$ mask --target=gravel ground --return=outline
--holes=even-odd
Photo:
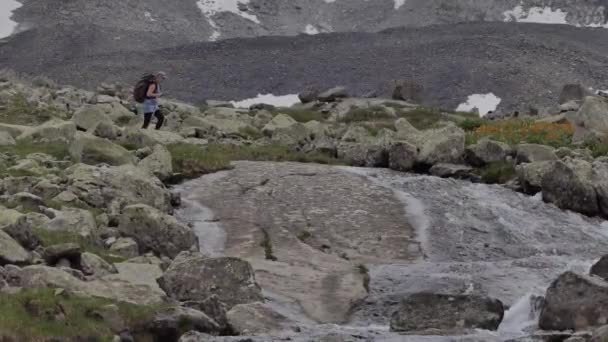
[[[531,105],[540,107],[554,105],[563,83],[578,82],[600,89],[607,89],[608,30],[556,25],[499,23],[467,23],[416,28],[398,28],[376,33],[340,33],[290,37],[269,37],[225,40],[213,43],[203,42],[156,49],[177,42],[169,35],[129,31],[97,26],[64,26],[54,29],[33,29],[15,36],[0,46],[0,64],[26,73],[47,75],[60,81],[91,88],[101,81],[121,81],[132,83],[145,70],[165,69],[171,76],[165,89],[169,96],[196,102],[208,99],[240,99],[253,97],[260,93],[288,94],[297,92],[310,84],[322,88],[345,84],[354,95],[375,91],[381,94],[391,79],[411,78],[425,87],[425,104],[454,108],[472,94],[492,92],[503,99],[500,108],[506,111],[525,110]]]

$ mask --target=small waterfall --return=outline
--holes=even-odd
[[[219,223],[210,209],[204,206],[196,199],[197,191],[204,191],[204,187],[200,185],[204,177],[218,177],[218,173],[213,175],[205,176],[201,178],[184,183],[175,188],[182,197],[182,205],[176,214],[180,221],[188,223],[192,228],[199,241],[199,246],[201,253],[211,257],[219,257],[224,256],[225,245],[226,241],[226,233]]]
[[[523,336],[532,331],[536,330],[538,327],[538,322],[542,306],[542,297],[530,293],[524,296],[513,304],[505,313],[503,320],[498,330],[501,334],[517,336]]]

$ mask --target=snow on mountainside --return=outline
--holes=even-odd
[[[33,26],[48,26],[74,24],[89,24],[129,31],[145,31],[169,33],[175,37],[177,43],[197,41],[213,41],[221,39],[270,35],[290,35],[356,31],[373,32],[393,27],[406,26],[418,27],[432,25],[476,21],[507,21],[573,25],[584,27],[607,27],[607,16],[608,0],[408,0],[177,0],[172,1],[170,5],[161,0],[136,0],[132,1],[104,0],[77,0],[58,2],[50,2],[46,0],[21,0],[25,4],[16,11],[13,20]],[[0,7],[0,35],[9,35],[15,24],[9,19],[11,12],[20,5],[14,0],[2,0]]]
[[[11,35],[17,27],[17,23],[11,19],[14,10],[21,6],[21,4],[14,0],[3,0],[0,3],[0,39]]]

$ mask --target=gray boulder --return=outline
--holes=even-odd
[[[0,131],[0,146],[13,146],[17,143],[16,142],[12,136],[7,132]]]
[[[167,148],[162,145],[156,145],[153,150],[151,154],[139,162],[138,167],[143,169],[153,174],[161,180],[165,180],[172,176],[173,174],[172,157],[170,153]]]
[[[434,176],[444,178],[451,178],[462,179],[477,180],[478,176],[474,175],[474,170],[471,166],[455,164],[444,163],[440,163],[434,165],[430,168],[429,173]]]
[[[410,171],[414,166],[416,162],[418,154],[418,148],[415,146],[407,142],[403,142],[399,141],[401,142],[396,142],[391,145],[388,150],[389,160],[389,168],[393,170],[400,171]]]
[[[97,226],[95,218],[91,212],[87,210],[76,208],[64,207],[59,211],[54,211],[55,217],[46,224],[41,227],[42,228],[50,231],[61,232],[68,232],[75,233],[83,237],[92,237],[96,235],[97,231]]]
[[[118,228],[121,233],[125,236],[133,238],[138,244],[141,254],[151,251],[159,255],[167,256],[173,258],[178,255],[181,251],[188,250],[193,247],[198,248],[198,239],[192,230],[188,227],[181,224],[173,217],[145,204],[138,204],[124,207]]]
[[[318,95],[317,99],[322,102],[334,102],[339,99],[342,98],[348,97],[347,91],[345,87],[339,86],[338,86],[323,92]]]
[[[164,302],[164,296],[148,286],[140,284],[132,284],[128,282],[120,280],[111,280],[99,279],[85,282],[75,277],[71,274],[61,269],[52,267],[35,265],[22,268],[17,274],[18,282],[17,286],[25,288],[59,288],[74,292],[81,292],[96,297],[106,298],[139,305],[157,305]]]
[[[593,265],[590,270],[590,274],[594,276],[597,276],[607,281],[608,281],[608,255],[604,255],[600,260]]]
[[[123,133],[119,140],[124,145],[132,146],[134,148],[142,148],[148,146],[154,146],[158,144],[167,145],[178,143],[182,141],[183,137],[179,134],[167,131],[150,129],[128,128]]]
[[[97,137],[86,133],[78,132],[70,146],[69,151],[72,158],[75,162],[93,165],[104,163],[110,165],[116,166],[128,164],[133,164],[133,158],[129,151],[122,146],[112,143],[110,140]]]
[[[397,131],[397,139],[409,141],[411,139],[415,137],[421,132],[413,126],[408,120],[404,118],[399,118],[395,123],[395,127]]]
[[[110,247],[109,249],[111,252],[126,258],[136,258],[139,254],[139,247],[137,243],[134,239],[130,238],[118,238]]]
[[[416,293],[404,299],[391,318],[390,325],[392,331],[407,332],[421,332],[430,330],[444,332],[462,332],[468,329],[477,329],[496,330],[503,319],[504,313],[504,306],[499,300],[485,297],[466,295],[454,295],[423,293]]]
[[[575,122],[575,141],[582,141],[589,138],[589,136],[594,136],[603,139],[608,132],[608,100],[602,97],[596,96],[587,96],[584,101],[583,104],[576,115]]]
[[[170,192],[166,189],[159,179],[142,170],[130,165],[123,165],[118,167],[98,166],[100,167],[78,164],[68,168],[65,172],[69,191],[73,192],[78,198],[94,208],[104,208],[115,202],[126,204],[134,204],[141,203],[149,205],[165,212],[169,212],[172,208]]]
[[[65,142],[70,142],[73,140],[76,133],[76,126],[73,122],[52,120],[41,125],[29,128],[16,138],[17,141],[30,141],[36,143]]]
[[[392,88],[391,94],[391,98],[395,100],[408,101],[415,103],[420,103],[423,99],[423,95],[424,87],[417,83],[411,80],[401,80],[393,83]]]
[[[465,134],[463,130],[453,125],[446,125],[445,127],[423,131],[408,141],[410,141],[419,148],[418,163],[429,165],[433,165],[439,163],[459,163],[462,159],[465,149]]]
[[[285,114],[279,114],[274,116],[270,122],[269,122],[262,128],[262,132],[268,136],[272,136],[274,132],[278,129],[283,128],[287,128],[298,123],[292,117]]]
[[[4,231],[0,230],[0,267],[8,264],[19,265],[25,265],[30,263],[31,259],[30,254],[16,241]]]
[[[255,279],[254,271],[249,263],[243,260],[235,258],[206,258],[202,256],[196,256],[183,259],[179,261],[174,261],[158,281],[160,286],[171,298],[181,301],[202,301],[216,294],[220,301],[226,304],[228,310],[236,305],[263,301],[261,290]]]
[[[0,207],[0,230],[5,232],[21,245],[23,247],[29,250],[35,249],[39,244],[39,240],[33,233],[31,225],[26,216],[14,210]]]
[[[99,278],[110,274],[114,274],[119,273],[115,266],[107,262],[100,257],[95,254],[87,252],[83,252],[80,257],[80,268],[85,275],[89,276],[93,276]]]
[[[105,113],[104,109],[99,106],[95,105],[88,105],[80,108],[75,112],[71,119],[75,124],[78,128],[87,131],[92,131],[98,124],[102,123],[109,124],[113,124],[112,119]]]
[[[519,182],[523,189],[524,193],[534,195],[542,190],[542,180],[545,174],[547,174],[552,169],[553,165],[553,161],[539,161],[541,162],[536,162],[520,164],[515,167],[516,172]]]
[[[266,304],[257,302],[259,303],[240,304],[233,307],[227,314],[227,318],[230,325],[235,333],[241,335],[259,335],[276,333],[281,331],[288,330],[290,325],[295,324],[283,315],[277,312],[270,306]]]
[[[488,139],[482,139],[475,144],[467,147],[465,150],[465,160],[470,164],[477,167],[481,167],[491,163],[504,161],[511,152],[510,146],[504,143],[490,140]]]
[[[559,97],[559,105],[564,104],[572,101],[577,102],[581,101],[587,96],[591,94],[585,87],[580,84],[567,84],[563,86],[563,87]]]
[[[569,330],[581,331],[591,328],[598,328],[608,322],[608,283],[598,278],[587,277],[570,272],[566,272],[557,278],[547,290],[545,298],[545,304],[541,313],[539,323],[540,328],[546,330],[556,330],[560,331]]]
[[[94,128],[92,131],[93,135],[97,136],[98,137],[113,140],[117,139],[120,134],[120,131],[118,127],[117,127],[112,123],[103,122],[99,122]]]
[[[176,341],[185,333],[191,331],[201,332],[215,335],[221,332],[220,325],[204,313],[187,307],[175,306],[158,312],[148,325],[147,330],[151,332],[155,337],[157,341]]]
[[[387,147],[378,144],[364,143],[343,143],[338,144],[337,151],[338,157],[353,166],[366,167],[388,167],[389,163],[389,155]]]
[[[319,91],[314,88],[310,88],[298,94],[298,97],[302,104],[310,103],[316,101],[319,95]]]
[[[62,259],[66,259],[70,261],[71,265],[79,265],[80,263],[81,249],[79,245],[74,243],[65,243],[49,246],[44,248],[43,253],[43,257],[47,264],[52,266]]]
[[[541,183],[543,198],[544,202],[553,203],[561,209],[571,210],[591,216],[599,214],[598,198],[593,183],[591,182],[592,174],[592,165],[585,161],[573,159],[575,160],[557,161],[553,162],[543,177]]]
[[[549,146],[536,144],[521,144],[516,147],[516,160],[518,164],[524,163],[528,163],[542,161],[548,161],[559,160],[555,153],[555,149]]]

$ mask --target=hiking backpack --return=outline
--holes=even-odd
[[[133,96],[134,100],[138,103],[142,103],[145,101],[147,93],[149,86],[153,83],[155,75],[151,74],[145,74],[138,82],[135,87],[134,89]]]

